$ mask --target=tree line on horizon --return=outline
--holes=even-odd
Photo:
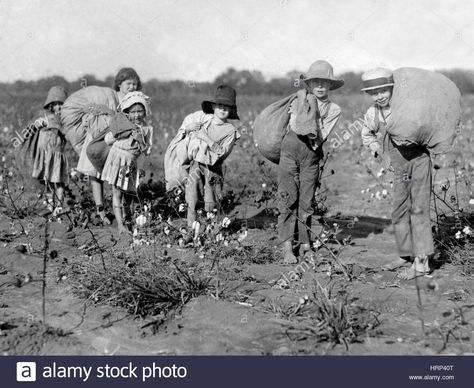
[[[217,85],[226,83],[236,88],[239,94],[244,95],[288,95],[301,87],[298,82],[301,72],[295,70],[287,73],[284,77],[276,77],[267,80],[260,71],[239,70],[229,68],[211,82],[195,82],[191,80],[164,80],[152,79],[142,83],[144,89],[147,94],[161,96],[199,94],[212,95]],[[71,93],[85,86],[93,85],[113,87],[114,77],[111,75],[101,80],[92,75],[86,75],[71,83],[61,76],[51,76],[32,81],[23,81],[19,80],[12,83],[0,83],[0,99],[18,99],[45,96],[50,87],[57,85],[63,86]],[[474,94],[474,70],[453,69],[440,71],[453,81],[459,88],[462,94]],[[338,92],[346,94],[360,93],[361,83],[361,72],[352,72],[341,73],[341,78],[345,80],[345,85]]]

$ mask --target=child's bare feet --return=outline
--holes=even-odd
[[[416,256],[414,262],[411,267],[399,272],[397,276],[403,280],[411,280],[417,277],[427,275],[430,271],[428,259],[428,256]]]
[[[407,267],[412,263],[408,260],[400,257],[398,259],[391,262],[383,266],[382,265],[382,270],[385,271],[393,271],[400,268],[405,267]]]
[[[111,225],[111,221],[108,219],[107,215],[106,215],[104,210],[100,211],[98,211],[97,214],[100,218],[104,226],[105,225]]]
[[[429,262],[429,256],[425,255],[421,255],[416,257],[415,258],[414,263],[416,271],[419,272],[423,272],[427,275],[430,271]]]
[[[127,229],[127,227],[123,225],[118,225],[118,230],[119,234],[124,235],[130,235],[131,237],[132,233]]]
[[[399,272],[398,271],[397,277],[403,280],[411,280],[415,278],[416,277],[422,276],[425,274],[416,271],[415,268],[414,263],[411,267],[407,268],[405,268]]]
[[[283,258],[283,263],[287,265],[290,264],[296,264],[298,261],[296,257],[293,253],[292,242],[290,241],[285,241],[283,244],[282,254]]]

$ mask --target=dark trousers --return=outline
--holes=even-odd
[[[188,179],[185,188],[185,198],[188,206],[187,221],[190,227],[196,219],[196,210],[203,207],[206,212],[213,211],[214,208],[218,208],[222,190],[223,180],[222,165],[218,164],[213,166],[209,166],[193,161],[190,167]]]
[[[431,169],[431,161],[428,151],[422,147],[398,147],[392,142],[389,148],[391,162],[395,176],[394,181],[393,204],[392,221],[394,228],[396,243],[400,256],[410,256],[429,255],[434,253],[434,245],[430,222],[430,200],[432,180]]]
[[[298,231],[298,239],[300,243],[310,243],[309,229],[311,224],[311,216],[314,212],[314,197],[319,178],[319,161],[323,158],[323,153],[321,149],[314,151],[305,140],[305,137],[299,136],[290,130],[284,138],[282,142],[278,176],[278,199],[279,215],[278,219],[279,235],[280,242],[288,241],[292,241],[297,228]]]

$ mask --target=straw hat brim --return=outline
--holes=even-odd
[[[304,82],[308,83],[307,82],[314,79],[320,79],[325,80],[330,82],[330,85],[329,90],[335,90],[343,86],[344,84],[344,80],[340,79],[333,79],[320,77],[316,77],[304,78],[304,76],[301,77],[301,78]]]
[[[366,91],[378,89],[390,86],[394,86],[394,85],[393,81],[392,83],[388,83],[380,85],[371,86],[371,87],[362,88],[361,91]]]

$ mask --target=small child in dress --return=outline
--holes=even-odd
[[[122,100],[119,106],[123,113],[117,113],[111,121],[110,127],[111,131],[105,137],[105,142],[112,145],[102,172],[102,179],[113,186],[113,208],[120,233],[131,233],[124,224],[131,221],[131,201],[137,190],[139,181],[139,171],[137,167],[137,161],[140,155],[144,154],[149,155],[152,147],[153,127],[147,125],[144,118],[150,114],[149,97],[138,90],[127,94]],[[129,133],[128,137],[123,135]]]
[[[185,196],[188,207],[187,218],[188,227],[192,227],[195,220],[197,209],[203,205],[206,212],[210,212],[217,208],[223,183],[223,162],[230,154],[236,141],[240,136],[234,125],[228,122],[229,119],[238,120],[236,101],[236,91],[228,85],[219,85],[216,91],[214,101],[202,101],[202,110],[189,115],[185,119],[180,129],[186,137],[190,137],[187,152],[187,157],[189,161],[188,179],[185,186]]]
[[[43,107],[45,111],[44,116],[39,118],[34,122],[34,126],[40,130],[36,154],[34,159],[32,177],[44,181],[47,188],[52,191],[52,198],[48,200],[48,210],[52,211],[55,216],[63,213],[64,187],[68,180],[68,161],[65,152],[65,146],[66,142],[64,134],[61,131],[62,128],[60,118],[61,107],[66,99],[67,94],[64,88],[59,86],[54,86],[49,91]]]

